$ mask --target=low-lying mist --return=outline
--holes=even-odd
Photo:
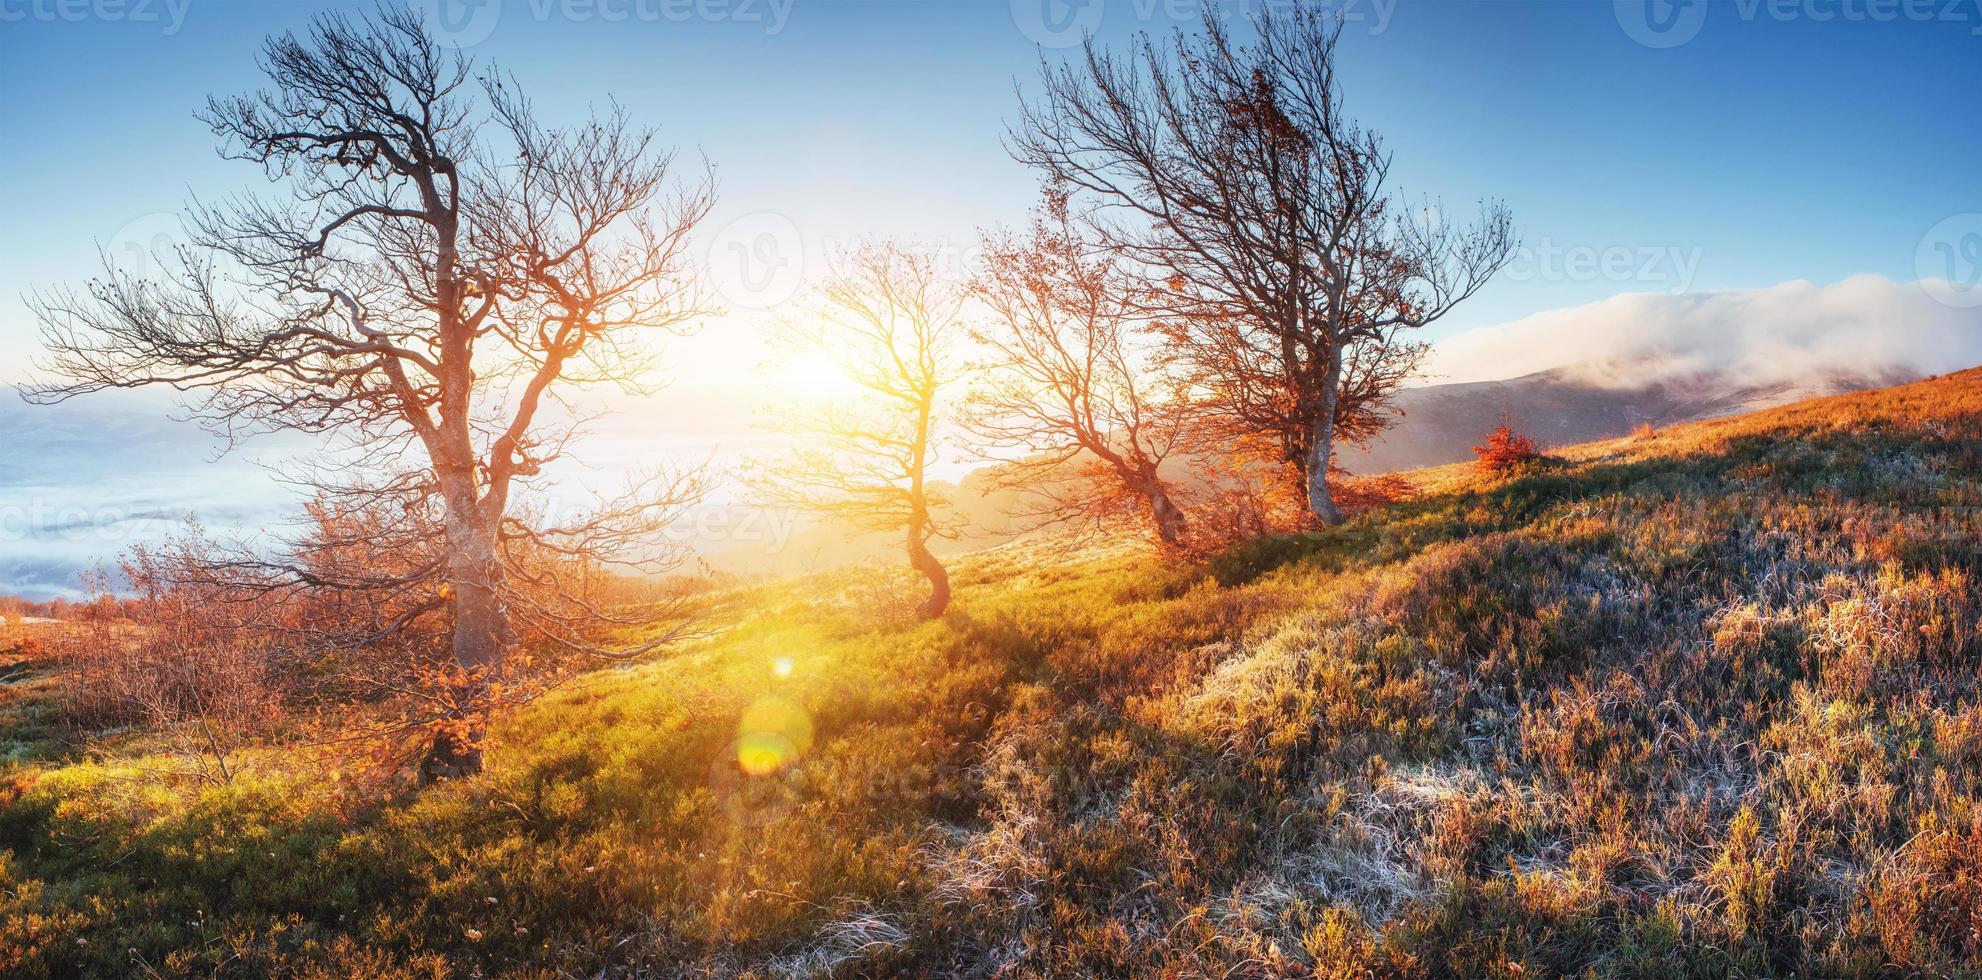
[[[1582,306],[1543,312],[1515,321],[1463,333],[1439,342],[1426,366],[1426,383],[1498,380],[1567,366],[1589,376],[1588,381],[1618,387],[1636,387],[1703,374],[1734,372],[1753,385],[1805,383],[1836,376],[1880,378],[1944,373],[1982,363],[1982,309],[1954,308],[1939,301],[1918,283],[1898,283],[1875,275],[1860,275],[1827,286],[1799,280],[1764,288],[1678,295],[1631,292]]]

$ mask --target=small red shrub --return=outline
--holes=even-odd
[[[1497,475],[1513,471],[1540,458],[1540,454],[1533,439],[1515,431],[1509,423],[1504,422],[1486,435],[1484,442],[1472,448],[1478,457],[1477,465],[1484,472]]]

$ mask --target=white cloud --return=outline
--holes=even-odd
[[[1576,367],[1596,380],[1623,386],[1702,372],[1734,371],[1758,384],[1804,381],[1831,375],[1875,377],[1893,373],[1934,374],[1982,364],[1982,310],[1954,308],[1940,303],[1919,285],[1864,274],[1826,286],[1800,280],[1760,289],[1674,295],[1646,293],[1624,294],[1584,306],[1544,312],[1520,320],[1459,334],[1438,343],[1426,365],[1428,383],[1501,380],[1560,367]]]

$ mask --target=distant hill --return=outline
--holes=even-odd
[[[1829,372],[1793,381],[1753,384],[1735,372],[1690,372],[1676,377],[1664,376],[1642,360],[1634,362],[1563,367],[1505,380],[1422,386],[1401,391],[1395,402],[1402,415],[1396,424],[1368,447],[1341,447],[1340,458],[1344,470],[1365,475],[1440,465],[1468,459],[1482,435],[1510,415],[1516,427],[1549,447],[1618,437],[1648,423],[1660,427],[1765,409],[1808,398],[1905,383],[1920,374],[1890,367],[1855,375]]]

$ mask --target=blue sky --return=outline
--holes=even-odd
[[[1687,43],[1660,49],[1639,44],[1624,26],[1631,15],[1608,0],[1350,0],[1344,71],[1353,112],[1389,137],[1399,185],[1463,209],[1484,195],[1507,200],[1531,253],[1437,333],[1494,323],[1631,290],[1709,290],[1873,273],[1910,281],[1921,236],[1946,216],[1982,209],[1982,12],[1975,4],[1702,0]],[[787,216],[811,246],[870,233],[968,243],[979,226],[1022,218],[1034,182],[1001,151],[1000,134],[1040,56],[1065,53],[1037,24],[1095,24],[1104,40],[1171,27],[1194,5],[1142,0],[948,0],[424,0],[467,16],[469,53],[515,71],[552,116],[613,96],[675,143],[708,156],[722,177],[722,220],[761,211]],[[255,87],[254,51],[264,34],[301,26],[319,4],[176,0],[0,0],[0,88],[7,92],[0,154],[10,211],[0,243],[0,341],[19,351],[33,335],[18,296],[34,286],[86,277],[98,243],[188,198],[253,186],[259,173],[215,158],[210,137],[190,116],[205,96]]]

